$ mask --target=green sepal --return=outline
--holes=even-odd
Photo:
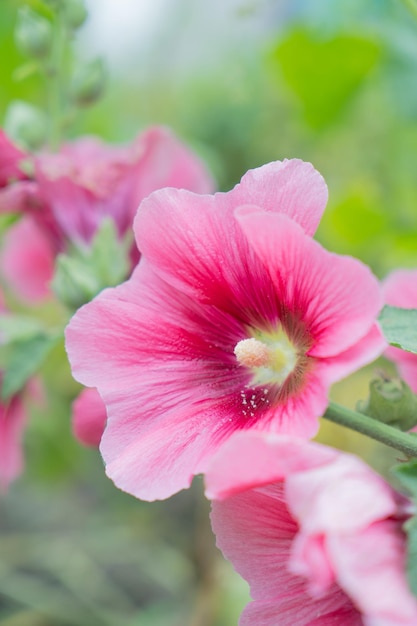
[[[75,247],[69,253],[58,255],[55,272],[51,285],[52,289],[57,297],[68,307],[75,310],[85,303],[89,301],[104,288],[114,286],[126,279],[130,265],[129,258],[130,240],[120,240],[114,222],[111,218],[105,218],[99,228],[89,247]]]
[[[384,423],[398,428],[403,431],[408,431],[412,428],[417,425],[417,397],[406,383],[402,380],[398,378],[391,378],[381,377],[370,382],[370,391],[368,401],[357,403],[357,411]]]
[[[389,344],[400,349],[417,354],[417,309],[407,309],[386,305],[382,310],[379,316],[378,320],[384,335]]]

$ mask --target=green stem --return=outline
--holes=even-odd
[[[55,16],[53,42],[51,56],[46,78],[47,78],[49,125],[49,146],[52,151],[56,151],[59,146],[61,137],[63,110],[63,96],[62,79],[66,38],[66,26],[63,17],[61,7],[57,6]]]
[[[402,452],[409,457],[417,457],[417,439],[410,435],[388,425],[362,414],[334,403],[331,401],[323,416],[324,418],[354,430],[385,444]]]

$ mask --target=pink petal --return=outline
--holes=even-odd
[[[33,210],[38,210],[43,206],[39,194],[39,189],[36,182],[23,180],[13,183],[2,189],[0,189],[0,213],[27,213]]]
[[[239,620],[239,626],[361,626],[365,625],[360,614],[341,591],[335,592],[329,597],[315,600],[304,594],[304,596],[298,593],[288,594],[288,598],[257,601],[248,604],[244,610]]]
[[[330,463],[337,458],[338,453],[334,450],[321,445],[282,435],[265,434],[252,431],[237,433],[226,442],[212,460],[205,476],[206,486],[206,496],[211,499],[224,499],[235,493],[254,487],[281,480],[289,473]]]
[[[240,299],[249,297],[240,293],[243,289],[239,285],[243,282],[245,289],[249,282],[246,268],[251,267],[250,276],[258,268],[262,277],[262,266],[253,255],[254,269],[251,265],[252,259],[248,258],[248,247],[229,210],[224,210],[216,204],[219,194],[212,196],[200,196],[184,190],[164,189],[153,194],[143,201],[135,218],[134,227],[138,248],[167,281],[181,290],[204,301],[219,305],[226,310],[234,306],[237,310]]]
[[[24,300],[38,302],[49,295],[49,283],[52,278],[54,269],[54,253],[49,240],[31,217],[25,216],[19,222],[8,229],[4,237],[0,263],[2,273],[12,289]]]
[[[404,308],[417,308],[417,269],[400,269],[392,272],[387,276],[383,282],[383,290],[385,301],[387,304]]]
[[[375,323],[366,335],[351,347],[336,356],[321,360],[318,367],[320,376],[331,384],[351,374],[371,362],[377,359],[381,355],[387,344],[385,339],[377,323]]]
[[[306,374],[301,389],[295,391],[283,402],[279,402],[275,406],[272,399],[270,408],[257,416],[256,422],[249,426],[266,432],[277,433],[305,438],[313,438],[319,430],[319,418],[324,412],[328,404],[328,395],[329,389],[324,376],[320,374],[320,368],[316,367]]]
[[[382,478],[357,457],[339,453],[331,462],[319,467],[309,468],[308,473],[294,472],[287,476],[286,487],[286,499],[291,512],[306,532],[312,533],[349,532],[359,531],[375,521],[394,514],[397,510],[398,506],[393,490]]]
[[[152,192],[165,187],[184,188],[199,194],[211,193],[215,189],[215,184],[206,166],[196,155],[167,128],[155,126],[148,129],[140,135],[132,146],[132,152],[137,154],[136,160],[137,164],[135,172],[136,186],[134,194],[135,204],[134,211],[142,200]]]
[[[256,212],[253,207],[242,207],[236,212],[236,216],[249,242],[270,274],[276,288],[282,308],[290,311],[299,316],[310,334],[314,343],[308,354],[317,357],[327,357],[336,355],[352,346],[369,332],[381,307],[382,301],[378,282],[367,267],[355,259],[329,253],[316,242],[306,235],[296,223],[281,215]]]
[[[333,570],[332,564],[326,553],[325,544],[325,535],[312,535],[305,533],[301,530],[297,535],[292,543],[291,550],[291,554],[288,566],[292,573],[304,577],[308,582],[308,591],[310,596],[314,598],[319,598],[324,596],[335,582],[335,576]]]
[[[13,480],[17,478],[21,472],[23,467],[23,456],[21,442],[23,431],[26,423],[27,417],[21,398],[16,396],[9,401],[9,403],[0,405],[0,491],[5,491]]]
[[[364,615],[364,622],[377,626],[415,626],[417,622],[417,600],[410,592],[405,574],[405,538],[401,526],[401,521],[387,519],[371,525],[360,533],[350,535],[342,534],[334,535],[329,538],[328,548],[336,570],[339,584],[349,595]]]
[[[253,304],[260,302],[259,293],[265,292],[263,307],[268,300],[268,289],[269,281],[265,270],[250,250],[233,216],[234,210],[244,202],[253,204],[267,210],[286,214],[299,221],[308,232],[315,230],[326,202],[327,191],[323,180],[310,164],[304,164],[299,160],[273,163],[248,173],[230,193],[218,193],[213,196],[200,196],[181,190],[165,189],[154,193],[141,204],[135,220],[134,227],[138,247],[159,271],[165,279],[175,286],[201,299],[238,313],[239,309],[253,308]]]
[[[100,447],[106,466],[106,472],[119,488],[141,499],[149,501],[166,498],[177,492],[190,486],[193,476],[203,471],[209,457],[213,454],[222,442],[221,428],[222,424],[221,417],[216,421],[213,411],[199,407],[198,414],[192,405],[191,407],[174,411],[162,422],[157,423],[155,428],[136,436],[133,432],[128,444],[115,456],[114,449],[120,447],[118,439],[120,432],[118,425],[110,421],[104,433]]]
[[[313,235],[317,228],[328,200],[328,193],[327,186],[323,178],[310,163],[295,159],[267,164],[259,168],[248,171],[243,177],[240,183],[227,195],[232,209],[241,205],[252,204],[259,206],[264,210],[285,215],[297,222],[307,234]]]
[[[302,626],[315,623],[318,616],[329,621],[323,623],[334,624],[341,623],[329,620],[331,616],[357,615],[346,595],[334,586],[324,599],[311,599],[306,592],[306,587],[303,579],[290,573],[286,565],[289,560],[292,542],[297,532],[298,527],[287,510],[283,497],[282,486],[277,484],[266,487],[237,494],[221,502],[213,501],[211,519],[218,546],[240,574],[250,583],[251,594],[255,601],[247,606],[239,622],[248,626],[270,626],[295,624]],[[359,623],[347,621],[353,624]]]
[[[72,425],[73,433],[80,442],[88,446],[97,447],[99,444],[105,427],[107,418],[106,409],[104,404],[96,389],[84,389],[79,395],[73,403],[72,420]]]

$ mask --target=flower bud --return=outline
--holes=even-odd
[[[37,108],[23,101],[15,100],[10,105],[6,113],[4,126],[7,134],[22,147],[30,151],[34,151],[40,148],[45,142],[47,134],[47,125],[45,115]]]
[[[75,30],[79,28],[85,21],[88,14],[84,4],[83,0],[65,0],[65,15],[66,21],[70,28]]]
[[[357,410],[379,421],[398,428],[403,431],[407,431],[417,425],[417,396],[413,393],[408,385],[402,380],[398,378],[389,378],[385,376],[381,377],[372,381],[370,385],[370,394],[367,401],[358,404]]]
[[[15,31],[15,40],[18,47],[23,53],[29,56],[41,59],[46,57],[49,53],[51,49],[52,39],[52,30],[49,21],[34,12],[27,7],[23,7],[19,12],[18,19]]]
[[[70,309],[75,310],[93,298],[100,290],[100,286],[93,271],[89,271],[89,265],[81,259],[68,256],[69,255],[61,254],[57,257],[54,276],[51,285],[52,290],[57,298]]]
[[[102,59],[97,59],[79,68],[75,74],[72,83],[71,91],[74,102],[80,106],[87,106],[95,102],[102,95],[104,88],[106,76],[105,67]]]

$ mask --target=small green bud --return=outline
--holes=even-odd
[[[74,30],[78,29],[85,21],[88,15],[87,11],[84,4],[83,0],[65,0],[65,17],[66,21],[70,28]]]
[[[80,106],[87,106],[95,102],[102,94],[105,86],[106,74],[104,63],[101,59],[97,59],[77,69],[72,82],[71,91],[74,102]]]
[[[15,32],[15,40],[18,47],[23,53],[29,56],[41,59],[45,58],[50,53],[52,42],[52,32],[51,25],[48,20],[42,17],[33,11],[28,7],[22,7],[19,12]]]
[[[402,380],[398,378],[389,378],[384,375],[370,383],[370,394],[367,401],[358,403],[357,410],[362,413],[389,425],[394,426],[403,431],[407,431],[417,425],[417,396],[413,393],[408,385]]]
[[[47,134],[47,126],[45,114],[35,107],[23,101],[15,100],[10,105],[6,113],[4,126],[7,134],[21,146],[30,151],[34,151],[38,149],[45,143]]]

